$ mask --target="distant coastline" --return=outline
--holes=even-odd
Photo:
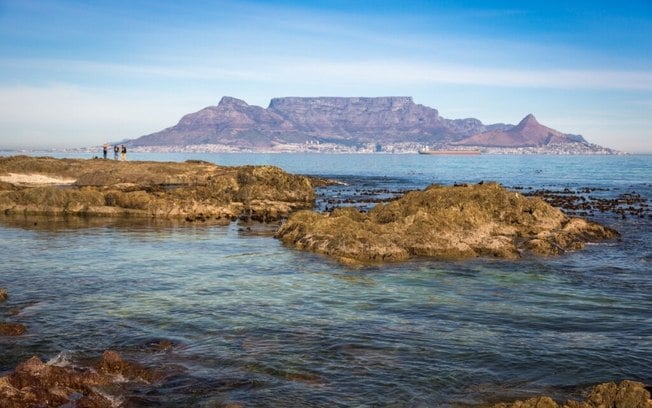
[[[280,145],[269,148],[246,148],[223,144],[170,145],[133,146],[128,149],[132,153],[213,153],[217,154],[232,153],[270,154],[281,153],[351,154],[417,154],[426,147],[422,145],[411,143],[399,143],[386,145],[379,151],[375,145],[351,146],[324,143],[319,145],[289,144]],[[639,152],[621,151],[594,145],[588,149],[582,144],[564,144],[558,146],[534,147],[493,147],[469,146],[468,150],[478,150],[483,155],[594,155],[652,155],[652,152]],[[38,154],[43,155],[69,153],[89,154],[91,158],[95,156],[101,157],[101,144],[96,146],[67,147],[51,148],[24,147],[14,148],[0,148],[0,156],[26,154],[31,155]],[[442,146],[432,149],[445,150],[453,150],[449,147]]]
[[[229,145],[217,144],[187,145],[157,146],[143,146],[131,147],[133,152],[163,153],[172,152],[223,153],[346,153],[355,153],[368,154],[372,153],[385,154],[416,154],[425,147],[415,143],[396,143],[384,145],[380,150],[375,144],[359,146],[346,146],[339,144],[321,143],[323,144],[288,144],[278,145],[271,148],[240,148]],[[484,154],[511,154],[516,155],[531,154],[554,155],[620,155],[628,153],[593,145],[591,149],[579,144],[565,144],[557,146],[535,147],[513,147],[509,148],[469,146],[469,150],[477,150]],[[431,149],[452,150],[448,146],[431,147]]]
[[[477,118],[449,119],[440,116],[437,109],[415,103],[411,97],[295,97],[273,98],[267,108],[251,105],[237,98],[224,96],[216,106],[208,106],[196,112],[185,114],[174,126],[134,139],[120,141],[129,148],[172,149],[177,152],[181,148],[204,152],[259,152],[374,153],[415,153],[425,148],[436,150],[478,149],[485,153],[584,154],[617,154],[617,151],[588,142],[582,135],[561,132],[539,123],[533,114],[528,114],[516,125],[501,123],[485,124]]]
[[[213,153],[217,154],[234,153],[257,153],[264,154],[287,153],[345,154],[416,154],[425,148],[421,145],[410,143],[401,143],[385,145],[381,150],[377,150],[373,145],[355,147],[324,143],[319,145],[291,144],[278,145],[272,148],[241,148],[228,145],[218,144],[152,146],[136,146],[129,149],[130,153]],[[652,154],[652,153],[629,153],[606,148],[586,149],[582,144],[575,145],[564,144],[556,147],[547,146],[543,148],[537,147],[516,147],[508,148],[486,147],[471,147],[470,150],[477,150],[483,155],[491,154],[496,155],[609,155]],[[0,155],[31,154],[78,153],[87,153],[91,156],[101,156],[101,146],[93,146],[70,148],[34,149],[23,148],[19,149],[0,149]],[[450,148],[440,147],[439,150],[450,150]]]

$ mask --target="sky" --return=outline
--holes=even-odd
[[[438,109],[441,116],[451,119],[474,117],[485,123],[517,123],[530,112],[544,125],[566,133],[581,134],[590,142],[631,153],[652,153],[652,0],[584,1],[377,0],[168,1],[164,0],[0,0],[0,149],[84,147],[135,138],[175,125],[183,115],[217,104],[223,95],[235,97],[266,108],[271,98],[286,96],[412,96],[415,102]]]

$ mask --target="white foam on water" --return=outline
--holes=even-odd
[[[68,351],[69,350],[64,350],[46,362],[47,365],[61,367],[66,367],[72,365],[72,352]]]
[[[117,395],[112,395],[97,388],[93,388],[93,391],[104,398],[108,400],[111,405],[111,407],[118,408],[122,406],[122,405],[125,401],[124,397]]]

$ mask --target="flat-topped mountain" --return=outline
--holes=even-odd
[[[217,106],[209,106],[197,112],[185,115],[175,126],[126,142],[133,147],[219,145],[238,150],[301,150],[301,146],[345,146],[349,148],[360,148],[372,146],[377,151],[389,146],[415,150],[423,146],[438,148],[465,146],[504,148],[559,146],[564,144],[600,148],[586,142],[583,137],[560,132],[539,124],[532,114],[527,116],[517,125],[501,124],[484,125],[480,120],[473,118],[451,120],[441,117],[436,109],[415,103],[411,97],[293,97],[273,98],[267,108],[251,105],[236,98],[224,96]]]

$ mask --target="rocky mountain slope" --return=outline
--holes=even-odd
[[[455,144],[459,145],[478,146],[509,147],[520,147],[543,146],[556,143],[559,144],[576,142],[581,143],[587,143],[581,136],[565,134],[540,124],[532,114],[529,114],[516,126],[506,129],[487,131],[465,138]]]
[[[537,122],[533,115],[526,116],[518,125],[498,124],[485,125],[480,120],[472,118],[450,120],[442,117],[436,109],[414,103],[411,97],[288,97],[272,99],[268,108],[250,105],[241,100],[224,96],[217,106],[209,106],[197,112],[185,115],[175,126],[127,142],[131,147],[146,146],[173,146],[222,145],[237,149],[268,150],[281,146],[318,145],[327,143],[352,147],[412,143],[416,146],[451,147],[459,146],[504,147],[508,148],[571,144],[590,146],[581,136],[567,134],[545,127]]]

